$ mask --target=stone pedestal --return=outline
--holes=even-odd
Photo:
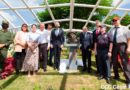
[[[66,59],[62,59],[60,62],[60,66],[59,73],[70,73],[77,72],[78,71],[77,67],[78,69],[78,66],[83,66],[82,60],[77,60],[77,61],[76,63],[73,59],[72,61],[68,70],[67,71],[67,66],[69,62],[70,61]]]

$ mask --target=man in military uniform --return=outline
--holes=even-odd
[[[106,32],[106,26],[104,25],[102,25],[100,26],[101,30],[101,34],[97,37],[96,46],[97,53],[97,57],[99,61],[99,77],[98,78],[99,80],[105,78],[108,84],[109,82],[110,84],[110,61],[108,55],[109,48],[109,44],[110,40]]]
[[[2,30],[0,30],[0,69],[2,70],[3,69],[3,65],[4,61],[7,56],[7,53],[9,46],[13,41],[13,34],[12,33],[8,31],[9,23],[8,22],[4,20],[3,22],[2,20]]]
[[[112,61],[114,72],[115,77],[113,78],[118,79],[119,79],[118,67],[119,67],[118,61],[117,58],[118,60],[118,55],[120,56],[121,60],[121,66],[125,76],[127,83],[128,88],[130,88],[130,64],[128,62],[128,55],[130,52],[130,30],[128,29],[129,28],[121,25],[120,24],[120,18],[118,17],[114,17],[112,21],[114,26],[109,32],[109,36],[111,41],[113,42],[111,44],[110,42],[109,52],[108,54],[110,58],[112,54]]]

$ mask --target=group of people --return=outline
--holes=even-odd
[[[51,32],[52,26],[51,24],[48,24],[48,30],[45,29],[45,27],[44,23],[41,23],[39,27],[39,29],[37,29],[37,25],[33,24],[32,26],[31,24],[31,32],[26,32],[28,31],[28,27],[27,24],[23,24],[21,28],[22,30],[16,33],[16,35],[14,39],[15,48],[14,52],[15,51],[16,68],[16,72],[18,75],[20,71],[23,71],[28,72],[29,77],[31,72],[33,72],[34,76],[36,71],[37,72],[38,71],[40,67],[42,67],[44,72],[48,71],[47,70],[48,52],[49,50],[53,48],[54,59],[54,63],[53,65],[54,69],[55,69],[59,70],[60,60],[60,55],[62,46],[63,48],[64,38],[64,33],[62,29],[61,27],[60,29],[60,25],[57,21],[55,24],[55,29],[52,31]],[[52,60],[51,58],[50,64],[52,64]],[[51,52],[52,54],[52,49]]]
[[[83,67],[82,71],[86,71],[89,73],[91,73],[91,59],[92,51],[95,53],[96,65],[98,77],[99,80],[105,78],[107,83],[111,83],[111,68],[113,67],[114,74],[114,78],[115,80],[119,80],[120,78],[118,70],[121,67],[122,70],[126,79],[126,82],[129,89],[130,87],[130,65],[129,61],[130,47],[130,32],[129,28],[120,24],[120,18],[118,17],[114,17],[112,20],[113,27],[108,31],[106,25],[102,25],[99,20],[96,20],[96,26],[95,30],[91,31],[89,31],[87,27],[84,27],[82,28],[83,32],[81,32],[79,41],[80,45],[80,48],[82,53],[82,57]],[[71,46],[70,49],[69,63],[67,67],[68,70],[69,68],[70,62],[72,61],[72,57],[75,58],[76,54],[77,47],[75,46]]]
[[[51,66],[52,64],[52,55],[54,55],[54,59],[53,68],[57,70],[59,70],[60,62],[61,51],[64,46],[65,39],[64,36],[64,32],[62,28],[60,26],[59,22],[54,22],[55,28],[52,27],[52,24],[48,24],[48,26],[46,30],[45,27],[44,23],[39,24],[39,29],[37,29],[37,25],[33,24],[32,26],[31,24],[31,31],[29,32],[27,24],[22,24],[21,31],[18,31],[13,39],[11,32],[8,32],[8,28],[9,24],[8,22],[3,22],[2,25],[2,30],[0,30],[0,37],[1,35],[0,42],[0,67],[2,70],[4,61],[6,58],[7,50],[10,44],[14,42],[15,47],[14,51],[14,53],[15,51],[14,58],[16,62],[15,66],[16,64],[15,70],[16,68],[16,74],[19,74],[20,71],[24,71],[28,72],[28,77],[32,71],[34,76],[37,71],[38,71],[41,66],[42,66],[44,72],[48,71],[47,70],[47,65],[48,61]],[[121,25],[120,22],[120,18],[115,16],[112,20],[113,26],[107,33],[107,28],[106,26],[101,24],[97,19],[96,24],[96,29],[93,31],[89,31],[87,27],[83,27],[83,32],[80,33],[79,41],[82,54],[82,57],[83,67],[82,71],[88,71],[88,73],[91,73],[91,58],[92,50],[94,51],[95,55],[98,78],[100,80],[104,78],[106,79],[107,83],[110,83],[111,72],[111,68],[113,65],[114,75],[114,79],[119,80],[119,76],[118,69],[120,66],[123,71],[127,82],[128,87],[130,87],[130,66],[128,56],[130,52],[130,30],[126,27]],[[66,68],[69,69],[72,60],[74,57],[76,61],[77,48],[77,46],[71,46],[70,49],[69,62]],[[51,52],[48,54],[49,50]],[[49,62],[48,60],[48,55],[49,57]],[[119,61],[120,58],[120,63]]]
[[[118,70],[120,66],[123,71],[124,75],[126,79],[126,82],[129,89],[130,87],[130,66],[129,62],[130,46],[130,32],[129,28],[120,24],[120,18],[116,16],[112,20],[113,27],[107,32],[106,33],[106,29],[107,29],[105,25],[101,25],[99,21],[96,21],[96,30],[93,31],[93,35],[94,49],[96,61],[97,67],[97,72],[99,76],[98,79],[100,80],[104,78],[107,80],[107,83],[110,83],[111,71],[111,67],[113,67],[114,75],[114,79],[119,80],[120,78]]]
[[[60,60],[61,49],[63,48],[64,40],[64,32],[62,28],[60,28],[60,26],[59,22],[55,22],[55,28],[52,30],[53,25],[49,23],[46,30],[45,27],[44,23],[42,23],[39,25],[39,29],[38,29],[36,24],[31,25],[31,31],[28,30],[28,25],[26,24],[22,24],[21,29],[21,30],[16,33],[14,37],[13,35],[14,34],[8,31],[9,24],[7,21],[3,21],[2,24],[2,30],[0,30],[1,39],[0,40],[0,63],[1,73],[4,68],[5,68],[4,63],[7,57],[7,52],[10,44],[13,43],[14,43],[14,52],[15,66],[16,74],[19,74],[20,72],[21,71],[28,72],[28,76],[32,75],[31,74],[31,72],[33,72],[33,76],[40,68],[43,68],[43,71],[46,72],[47,70],[48,55],[49,55],[49,65],[51,65],[52,67],[52,57],[54,54],[54,63],[53,65],[54,69],[55,69],[59,70]],[[50,52],[50,56],[48,53]]]

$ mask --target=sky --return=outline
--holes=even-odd
[[[130,0],[123,0],[122,3],[117,7],[121,8],[130,9]],[[115,10],[112,14],[117,14],[121,16],[124,15],[124,11]],[[112,5],[114,6],[118,5],[116,4],[121,0],[113,0],[113,1]],[[128,14],[130,14],[129,12]]]
[[[20,26],[22,26],[20,25],[24,22],[11,10],[3,10],[5,11],[0,10],[0,24],[1,24],[2,19],[3,21],[3,17],[5,18],[6,18],[12,22],[12,23],[15,27]],[[27,22],[29,24],[37,23],[37,21],[33,15],[30,11],[26,9],[27,10],[23,9],[19,9],[21,10],[16,10]],[[24,3],[23,4],[22,0],[4,0],[12,7],[26,7]],[[40,6],[44,0],[25,0],[28,5],[31,6]],[[119,6],[119,8],[123,8],[130,9],[130,0],[123,0],[123,1]],[[124,15],[124,11],[114,10],[111,14],[111,15],[113,14],[117,14],[121,16]],[[0,0],[0,8],[8,8],[8,7],[4,2],[3,4],[3,0]],[[116,4],[121,0],[113,0],[112,6],[116,6]],[[32,10],[36,13],[45,10],[43,9],[34,9]],[[9,26],[12,27],[12,25]],[[1,15],[3,16],[2,18]]]
[[[0,11],[0,15],[1,13],[0,17],[0,24],[3,19],[3,17],[1,17],[1,14],[3,16],[12,22],[15,26],[15,27],[20,26],[22,26],[20,25],[24,22],[11,10],[3,10],[5,11]],[[19,9],[21,10],[16,10],[27,22],[29,24],[37,23],[37,21],[33,15],[30,11],[26,9],[27,10],[23,9]],[[12,7],[26,7],[24,3],[23,4],[22,0],[4,0]],[[28,6],[40,6],[42,4],[43,0],[25,0]],[[0,8],[8,8],[8,7],[4,2],[3,4],[2,0],[0,0]],[[33,12],[35,12],[35,14],[40,11],[43,11],[45,9],[33,9]],[[10,27],[12,27],[11,24]]]

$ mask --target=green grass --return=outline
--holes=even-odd
[[[0,90],[107,90],[109,89],[101,89],[101,86],[106,86],[110,88],[109,90],[113,90],[112,89],[112,85],[116,85],[121,86],[125,85],[124,81],[125,79],[122,72],[120,72],[121,80],[117,81],[116,81],[112,79],[112,83],[113,84],[107,84],[105,80],[98,80],[96,75],[95,73],[96,71],[94,58],[93,57],[92,66],[92,73],[90,74],[86,73],[88,72],[83,73],[79,71],[81,71],[81,67],[77,68],[80,70],[76,73],[70,73],[60,74],[51,67],[47,66],[48,71],[45,73],[41,70],[38,72],[36,76],[33,76],[28,78],[27,75],[22,74],[18,75],[15,75],[15,73],[7,78],[3,80],[0,80]],[[112,78],[113,78],[113,72],[112,74]]]

